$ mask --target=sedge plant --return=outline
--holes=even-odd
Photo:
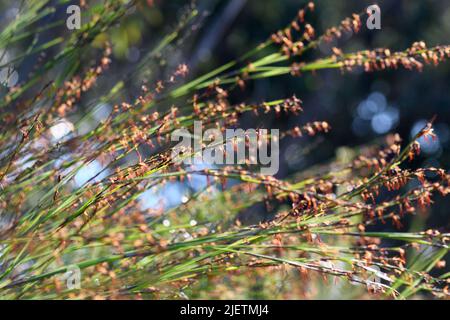
[[[30,59],[34,60],[34,69],[13,86],[5,86],[0,99],[0,288],[1,299],[123,299],[206,298],[307,298],[335,282],[360,297],[407,299],[420,294],[430,297],[448,298],[449,273],[441,272],[449,250],[450,234],[438,230],[400,231],[403,219],[431,206],[436,193],[445,196],[450,192],[450,174],[441,168],[413,168],[410,164],[420,153],[420,139],[434,139],[433,118],[411,141],[392,133],[366,148],[355,148],[345,160],[337,158],[281,179],[258,173],[257,166],[246,163],[220,166],[194,166],[173,161],[171,133],[180,128],[191,128],[199,120],[205,128],[235,128],[243,115],[256,118],[265,114],[300,114],[306,106],[295,96],[269,101],[232,103],[228,96],[254,81],[288,75],[295,77],[323,70],[377,72],[388,69],[406,68],[414,72],[443,63],[450,57],[450,45],[429,47],[421,40],[402,51],[394,52],[386,48],[349,52],[334,47],[333,55],[310,60],[306,56],[324,42],[330,42],[346,33],[358,33],[365,14],[355,14],[318,36],[307,20],[316,8],[308,2],[288,25],[242,56],[203,75],[191,79],[188,65],[180,64],[151,82],[153,67],[185,37],[185,32],[200,16],[195,8],[189,8],[172,29],[114,84],[108,82],[108,74],[114,66],[112,37],[115,31],[131,12],[154,4],[150,1],[105,0],[91,3],[80,1],[85,21],[79,30],[60,32],[65,26],[65,18],[47,19],[68,5],[68,1],[23,1],[16,18],[0,32],[0,49],[5,52],[19,45],[27,48],[2,64],[1,68],[17,68]],[[316,119],[282,131],[280,138],[328,137],[334,124]],[[178,202],[145,206],[142,200],[159,194],[164,200],[174,185],[186,186]],[[271,212],[271,218],[251,223],[241,222],[246,210],[260,204]],[[99,105],[113,105],[106,118],[93,122]],[[66,286],[67,273],[78,270],[79,282],[75,288]],[[377,223],[392,224],[398,231],[369,231]],[[134,98],[123,95],[130,81],[140,89]],[[96,87],[104,88],[103,93],[89,94]],[[194,150],[186,150],[186,156],[193,156]],[[388,194],[381,201],[378,193]],[[86,56],[91,64],[81,63]]]

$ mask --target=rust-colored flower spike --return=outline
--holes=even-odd
[[[366,72],[378,71],[388,69],[396,69],[401,66],[409,70],[423,71],[424,64],[431,64],[436,65],[450,57],[450,46],[438,46],[431,48],[426,48],[425,44],[422,42],[420,43],[414,43],[411,48],[401,52],[390,53],[392,52],[388,49],[384,49],[366,50],[358,52],[342,58],[336,55],[334,57],[336,61],[340,64],[342,70],[347,71],[352,71],[356,66],[363,67]]]
[[[277,31],[276,33],[272,34],[271,39],[275,44],[281,45],[281,50],[286,56],[297,55],[301,55],[305,46],[305,41],[310,41],[314,38],[315,34],[314,28],[309,24],[305,24],[305,16],[307,11],[314,11],[314,2],[309,2],[305,7],[299,10],[296,17],[291,22],[289,26],[282,30]]]
[[[87,90],[91,90],[110,63],[111,49],[107,47],[97,63],[84,69],[82,74],[67,80],[47,104],[26,98],[20,109],[32,108],[40,112],[14,126],[15,116],[9,121],[14,135],[1,135],[0,148],[8,156],[0,162],[0,210],[8,218],[0,228],[2,254],[0,258],[0,285],[3,297],[35,298],[39,297],[92,299],[153,298],[180,298],[184,292],[195,292],[197,280],[207,277],[208,283],[201,294],[222,298],[231,293],[220,284],[225,274],[241,294],[254,284],[243,279],[267,277],[268,289],[280,275],[303,281],[293,291],[279,290],[284,297],[307,297],[317,281],[328,281],[328,276],[367,286],[370,294],[392,293],[398,298],[405,287],[448,298],[448,281],[435,276],[445,265],[443,256],[430,259],[429,272],[410,269],[410,252],[437,248],[429,254],[438,254],[449,245],[450,237],[440,229],[406,233],[404,215],[426,214],[436,195],[450,195],[450,176],[446,170],[430,167],[409,169],[407,161],[420,153],[420,138],[433,139],[432,120],[413,140],[402,147],[402,141],[398,135],[388,135],[385,142],[353,149],[341,159],[307,166],[307,170],[297,170],[285,180],[258,173],[250,160],[238,165],[198,167],[173,161],[170,134],[178,128],[191,128],[193,121],[203,120],[203,129],[235,127],[243,114],[297,115],[303,111],[303,102],[296,97],[258,103],[235,102],[234,84],[244,87],[258,69],[257,62],[243,74],[227,70],[212,80],[191,82],[192,88],[184,93],[193,99],[172,98],[174,83],[188,73],[188,65],[182,64],[160,78],[135,84],[143,90],[130,101],[115,102],[111,116],[86,134],[53,146],[38,135],[57,117],[70,115]],[[424,42],[418,42],[401,54],[382,49],[349,55],[333,47],[334,57],[311,64],[347,70],[368,63],[369,70],[379,70],[394,62],[417,69],[420,64],[436,64],[449,56],[446,48],[428,49]],[[320,37],[305,20],[315,5],[308,3],[291,23],[271,38],[291,58],[346,31],[357,32],[361,26],[360,16],[354,15]],[[306,137],[329,132],[331,128],[327,121],[311,121],[280,132],[282,137]],[[63,273],[69,262],[82,267],[82,285],[80,290],[66,290],[64,282],[55,276]],[[80,185],[77,173],[96,161],[106,175],[99,175]],[[184,188],[180,203],[168,205],[164,196],[175,186]],[[378,284],[370,280],[374,266],[380,267],[379,275],[385,275],[383,282]],[[247,219],[254,210],[269,218],[264,221]],[[292,64],[292,73],[298,75],[308,63]],[[385,224],[389,231],[373,233],[373,228]],[[258,133],[258,141],[269,140],[270,134]],[[195,182],[200,176],[207,181],[198,188]],[[148,208],[148,198],[162,200]],[[185,147],[185,156],[193,155],[193,148]],[[390,287],[399,279],[403,282],[401,288]],[[250,147],[250,136],[246,134],[245,146]],[[344,267],[340,262],[344,256],[349,265]],[[312,150],[305,140],[305,151]],[[232,146],[236,150],[239,144],[234,140]],[[391,224],[398,230],[390,232]],[[202,151],[209,147],[203,142]]]
[[[427,140],[429,139],[434,140],[436,139],[436,134],[435,136],[434,130],[432,126],[432,122],[428,122],[424,128],[419,132],[417,136],[418,138],[423,137]]]
[[[305,124],[305,125],[301,127],[297,126],[290,130],[288,130],[282,133],[281,137],[289,136],[296,137],[301,137],[305,134],[310,135],[308,136],[313,136],[320,132],[327,133],[331,130],[331,127],[327,122],[323,121],[316,121],[314,122]]]
[[[369,169],[375,169],[375,171],[379,171],[387,165],[391,159],[400,154],[401,148],[401,144],[402,140],[398,134],[388,135],[386,141],[387,146],[375,152],[368,154],[362,154],[356,157],[349,166],[352,170]]]
[[[56,96],[55,103],[51,111],[56,110],[59,117],[64,117],[68,112],[72,112],[76,102],[81,98],[81,94],[90,90],[96,82],[98,77],[106,70],[111,62],[110,58],[111,52],[111,48],[109,43],[106,43],[103,56],[97,66],[89,68],[84,78],[82,79],[76,75],[72,80],[65,82],[63,87],[57,91]]]
[[[180,64],[174,74],[175,76],[179,76],[186,77],[189,71],[188,66],[185,64]]]

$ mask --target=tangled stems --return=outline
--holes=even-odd
[[[151,84],[141,84],[141,94],[132,101],[116,103],[111,114],[92,129],[80,134],[76,130],[89,113],[79,120],[69,134],[56,142],[52,141],[51,128],[75,112],[84,95],[107,73],[112,60],[111,46],[106,40],[91,66],[85,69],[73,61],[53,85],[37,87],[36,83],[61,62],[88,51],[88,46],[98,35],[110,32],[139,1],[126,2],[106,1],[99,16],[92,10],[92,20],[68,39],[57,37],[43,46],[32,48],[17,61],[54,46],[61,50],[45,62],[29,80],[3,97],[0,106],[9,112],[16,103],[20,112],[11,112],[1,120],[0,143],[0,289],[4,298],[179,298],[184,290],[194,297],[201,295],[197,286],[204,285],[209,293],[225,274],[236,280],[241,275],[248,277],[260,270],[269,270],[267,279],[287,268],[294,279],[313,278],[315,274],[338,278],[345,284],[356,284],[376,295],[408,298],[420,291],[440,297],[448,296],[448,273],[438,276],[429,273],[442,267],[448,248],[449,234],[435,230],[419,232],[370,232],[370,225],[389,222],[400,229],[403,216],[415,214],[417,207],[424,209],[432,204],[433,193],[448,195],[450,178],[445,170],[434,168],[407,169],[407,160],[413,160],[420,152],[419,137],[433,138],[432,120],[404,147],[399,136],[388,136],[386,144],[376,156],[362,154],[343,166],[333,160],[320,173],[302,172],[282,180],[256,173],[255,167],[248,164],[202,168],[180,164],[172,158],[171,133],[180,128],[191,128],[195,121],[203,121],[203,129],[235,127],[242,115],[276,114],[299,115],[306,106],[296,97],[257,103],[231,103],[227,97],[235,88],[255,79],[329,69],[340,69],[344,72],[359,68],[372,72],[400,66],[420,71],[424,64],[436,64],[449,57],[449,46],[428,48],[421,41],[404,51],[392,53],[386,48],[346,54],[335,47],[333,56],[307,62],[302,60],[305,53],[349,30],[356,33],[360,26],[360,15],[354,15],[316,39],[314,30],[305,20],[315,7],[308,3],[289,25],[243,56],[204,75],[183,84],[189,68],[182,63],[176,70]],[[0,47],[5,48],[33,35],[58,26],[58,22],[29,32],[30,26],[54,11],[45,0],[27,8],[28,23],[17,21],[0,35]],[[149,191],[157,191],[172,183],[185,185],[190,191],[181,202],[171,207],[144,208],[142,201]],[[167,49],[198,14],[193,9],[171,34],[166,36],[125,78],[131,79]],[[312,121],[282,131],[281,138],[326,136],[333,126],[323,121]],[[82,270],[81,290],[67,290],[61,278],[74,265]],[[76,184],[76,175],[94,161],[103,167],[85,182]],[[255,207],[270,213],[270,217],[245,225],[245,211]],[[111,101],[122,92],[124,80],[113,86],[110,93],[92,99],[88,104]],[[191,180],[204,178],[206,182],[201,187],[193,188]],[[381,191],[389,198],[382,202],[376,198]],[[189,149],[184,157],[193,157],[196,153]],[[410,187],[406,183],[418,180],[418,186]],[[201,152],[218,146],[202,146]],[[382,280],[373,282],[373,275]]]

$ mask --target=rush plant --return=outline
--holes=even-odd
[[[266,298],[305,298],[312,287],[321,288],[331,280],[361,297],[367,291],[379,298],[409,298],[419,293],[448,299],[449,273],[441,272],[449,248],[450,234],[434,230],[369,232],[370,226],[381,222],[401,228],[403,218],[431,206],[434,194],[446,195],[450,192],[448,171],[437,168],[417,168],[409,165],[420,152],[420,139],[434,139],[433,118],[411,141],[392,133],[383,141],[364,149],[356,148],[348,160],[335,159],[283,179],[261,174],[255,163],[214,166],[190,165],[173,159],[172,133],[181,129],[192,131],[194,123],[201,123],[204,129],[235,129],[243,115],[300,114],[306,106],[295,96],[257,103],[247,102],[231,103],[229,96],[253,81],[285,75],[300,77],[305,73],[324,70],[376,72],[387,69],[405,68],[415,72],[442,63],[450,57],[450,46],[429,47],[420,40],[399,53],[385,48],[346,53],[334,47],[334,55],[311,60],[305,58],[323,42],[329,42],[347,33],[358,33],[366,14],[355,14],[318,36],[307,20],[314,10],[314,3],[307,3],[288,25],[242,56],[201,76],[189,79],[189,65],[182,64],[161,75],[153,75],[153,67],[166,55],[173,51],[200,16],[195,8],[188,9],[173,30],[152,47],[117,83],[107,82],[113,63],[112,35],[132,11],[151,5],[152,1],[103,0],[92,4],[80,3],[84,22],[79,30],[65,30],[65,17],[48,20],[57,10],[64,12],[68,1],[25,1],[18,15],[0,34],[0,49],[5,52],[18,46],[27,47],[3,64],[1,68],[15,67],[21,76],[17,86],[3,89],[0,102],[0,294],[3,299],[126,299],[259,297]],[[280,132],[280,139],[330,134],[333,124],[316,119]],[[248,209],[265,205],[272,218],[248,224],[241,223],[242,214]],[[35,67],[28,75],[20,74],[20,66],[31,59],[35,60]],[[134,98],[126,97],[123,93],[130,82],[140,90]],[[104,118],[98,119],[98,110],[108,105],[113,106]],[[67,285],[66,280],[77,275],[76,286]],[[190,157],[200,150],[185,149],[185,156]],[[223,139],[220,144],[239,143],[234,139]],[[261,288],[260,295],[252,294],[255,285]],[[200,151],[218,146],[202,144]],[[381,192],[388,195],[381,200],[376,196]],[[91,64],[81,63],[88,56]],[[163,201],[149,206],[148,201]]]

